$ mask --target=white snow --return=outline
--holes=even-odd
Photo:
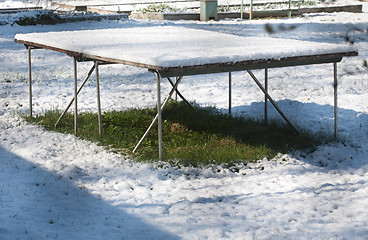
[[[368,13],[309,14],[300,18],[269,20],[227,20],[216,22],[174,21],[111,21],[71,23],[52,26],[34,26],[0,25],[0,239],[256,239],[368,239],[368,233],[368,69],[362,65],[368,58],[368,36],[366,32],[350,31],[355,28],[366,30],[368,26]],[[359,56],[346,58],[338,64],[339,124],[340,141],[323,145],[310,152],[298,152],[278,155],[275,159],[261,159],[256,163],[238,167],[237,172],[217,165],[202,169],[190,168],[177,169],[168,167],[159,168],[157,164],[137,163],[123,156],[108,152],[95,144],[81,140],[71,135],[50,132],[24,122],[17,114],[28,113],[27,54],[24,46],[13,41],[15,35],[21,33],[169,26],[200,29],[246,37],[270,37],[264,27],[267,22],[277,30],[281,26],[296,26],[293,31],[279,31],[271,36],[275,38],[344,45],[344,37],[347,33],[355,39],[354,47],[358,48]],[[273,69],[269,70],[269,91],[288,117],[299,127],[318,132],[333,133],[333,64],[319,65]],[[51,109],[63,109],[73,94],[72,59],[60,53],[43,50],[33,50],[34,110],[38,114]],[[111,64],[100,68],[102,108],[106,110],[153,106],[155,97],[155,77],[144,69]],[[227,74],[185,77],[179,88],[187,98],[203,105],[213,105],[225,111],[227,107]],[[263,95],[244,72],[233,73],[233,112],[259,119],[263,117]],[[81,111],[97,111],[94,75],[79,97]],[[82,80],[92,63],[80,63],[79,75]],[[270,119],[280,119],[276,111],[270,109]],[[169,84],[163,82],[163,91],[169,91]],[[263,78],[263,71],[254,71],[259,78]]]
[[[19,0],[21,1],[11,0],[4,0],[0,2],[0,9],[5,10],[7,9],[18,8],[36,7],[37,3],[38,2],[27,1]]]
[[[180,67],[220,63],[233,63],[250,60],[279,59],[283,57],[307,56],[314,55],[341,53],[354,51],[353,47],[346,44],[337,44],[319,43],[307,41],[260,37],[243,37],[209,31],[179,27],[165,26],[154,27],[106,29],[75,31],[21,34],[15,36],[16,40],[39,44],[50,47],[104,58],[113,59],[118,62],[131,62],[141,64],[148,66],[171,67]]]

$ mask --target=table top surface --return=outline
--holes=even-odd
[[[357,55],[357,51],[349,44],[335,44],[287,39],[264,37],[244,37],[205,30],[171,26],[155,26],[153,27],[141,27],[106,29],[71,31],[19,34],[15,35],[15,41],[29,46],[54,50],[78,57],[81,59],[98,60],[109,62],[126,64],[155,70],[166,69],[190,68],[196,66],[205,66],[232,65],[244,62],[255,61],[277,61],[281,59],[330,55],[348,56]]]

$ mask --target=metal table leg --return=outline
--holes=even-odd
[[[157,100],[160,100],[156,102],[159,104],[160,102],[160,107],[158,107],[156,115],[148,128],[133,150],[133,154],[135,152],[147,136],[150,131],[155,123],[157,121],[158,121],[159,137],[159,159],[162,160],[162,128],[161,121],[162,123],[161,117],[161,113],[167,104],[173,94],[176,90],[182,78],[183,77],[179,77],[168,95],[162,105],[161,104],[160,82],[161,78],[159,72],[155,70],[150,71],[156,74],[157,84]]]
[[[162,153],[163,149],[162,144],[162,120],[161,97],[161,89],[160,84],[161,79],[160,75],[158,71],[155,71],[156,78],[157,84],[157,104],[158,128],[158,135],[159,153],[159,160],[162,160]]]
[[[175,89],[176,94],[189,106],[194,109],[196,109],[190,102],[186,100],[186,99],[181,93],[178,89]],[[183,77],[180,77],[176,78],[176,81],[174,85],[174,83],[169,76],[168,78],[167,76],[167,79],[171,85],[173,87],[174,87],[177,81],[181,81]]]
[[[334,81],[334,85],[333,83],[334,89],[334,138],[337,139],[338,131],[338,111],[337,92],[337,88],[338,84],[337,79],[337,62],[333,63]]]
[[[265,97],[264,104],[265,102],[264,111],[264,117],[265,125],[269,124],[268,123],[268,100],[266,95],[265,93]],[[265,90],[268,95],[268,70],[266,67],[265,72]]]
[[[284,114],[271,97],[255,76],[250,70],[247,70],[247,71],[249,74],[251,76],[258,86],[263,92],[267,98],[269,100],[279,113],[289,125],[295,132],[299,132],[298,131],[294,126]]]
[[[92,74],[95,69],[95,65],[93,65],[89,71],[87,75],[79,88],[77,92],[77,96],[78,95]],[[65,116],[66,112],[67,112],[74,101],[74,95],[73,97],[69,103],[68,104],[66,108],[60,116],[56,123],[55,123],[54,127],[58,127],[57,126],[63,117]]]
[[[73,61],[74,59],[74,104],[75,102],[74,108],[75,106],[74,113],[74,130],[76,136],[78,132],[77,119],[78,117],[77,98],[78,93],[77,88],[77,60],[74,56]]]
[[[232,93],[231,95],[232,91],[232,74],[233,73],[229,72],[229,105],[228,110],[229,116],[231,116],[232,100]]]
[[[31,118],[33,113],[32,106],[32,77],[31,60],[31,51],[32,47],[28,46],[28,73],[29,89],[29,104],[30,116]]]
[[[95,63],[96,85],[97,95],[98,115],[98,119],[99,131],[99,135],[102,136],[102,128],[101,111],[100,93],[99,70],[99,63],[97,60]]]

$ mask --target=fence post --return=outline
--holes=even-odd
[[[218,4],[217,0],[200,0],[200,19],[201,21],[218,20],[218,13],[217,8]]]
[[[291,0],[289,0],[289,6],[288,17],[291,17]]]
[[[250,8],[249,15],[249,19],[250,21],[253,17],[253,0],[250,0]]]

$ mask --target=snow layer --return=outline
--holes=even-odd
[[[355,29],[367,29],[368,16],[366,12],[362,14],[339,13],[307,15],[301,18],[245,21],[232,20],[204,23],[196,22],[112,21],[71,23],[52,26],[31,26],[25,27],[6,25],[0,27],[0,239],[232,239],[368,239],[368,211],[368,69],[362,64],[368,57],[368,35]],[[81,140],[73,136],[50,132],[22,121],[17,114],[28,113],[27,55],[23,45],[12,42],[16,33],[23,33],[159,26],[178,26],[212,31],[240,36],[267,37],[265,22],[278,31],[272,37],[341,44],[347,34],[353,39],[360,55],[356,57],[346,58],[338,64],[339,130],[341,141],[323,145],[310,152],[297,152],[278,156],[274,159],[261,159],[256,163],[231,169],[213,166],[204,169],[159,167],[155,164],[138,164],[123,156],[108,152],[95,144]],[[269,91],[288,117],[299,127],[318,132],[333,133],[333,86],[332,64],[319,65],[276,69],[269,70]],[[73,94],[72,59],[56,51],[33,50],[34,106],[35,113],[64,108]],[[154,106],[154,75],[143,69],[117,65],[100,67],[102,106],[104,110],[119,110],[135,107]],[[186,97],[203,105],[214,105],[227,111],[227,73],[184,78],[179,88]],[[263,96],[248,76],[241,72],[233,74],[233,112],[259,119],[263,117]],[[79,97],[81,111],[96,111],[95,81],[92,76]],[[92,65],[81,62],[78,69],[81,78]],[[269,117],[276,120],[280,117],[270,108]],[[260,79],[263,75],[263,71],[254,71]],[[295,27],[293,31],[282,31],[290,26]],[[163,89],[169,91],[169,84],[163,84]]]
[[[167,26],[160,26],[158,27],[128,28],[57,32],[21,34],[17,34],[14,39],[18,40],[40,44],[61,49],[105,58],[142,64],[150,66],[169,67],[179,67],[220,63],[233,63],[250,60],[277,59],[284,57],[306,56],[313,55],[337,53],[353,51],[353,47],[346,44],[341,45],[288,39],[283,39],[260,37],[244,37],[210,31],[179,27]]]
[[[4,10],[8,9],[17,8],[19,8],[36,7],[37,3],[33,1],[23,1],[5,0],[4,2],[4,0],[0,2],[0,9]]]

